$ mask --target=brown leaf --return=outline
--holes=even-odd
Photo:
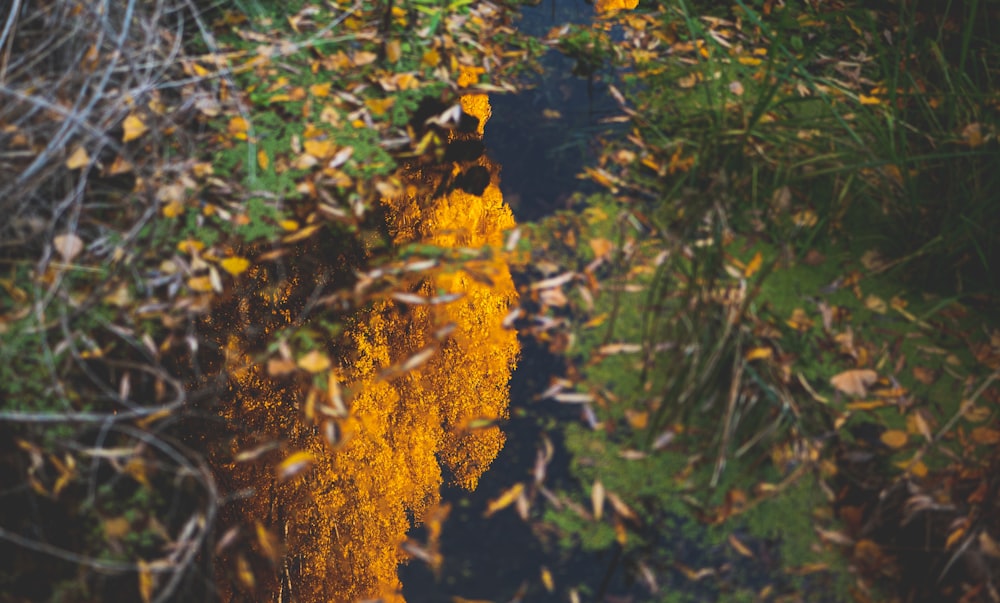
[[[983,427],[978,427],[973,429],[970,435],[973,441],[979,444],[983,444],[992,445],[1000,443],[1000,431],[991,428]]]
[[[868,369],[852,369],[838,374],[830,379],[831,385],[836,389],[851,396],[860,397],[865,397],[867,394],[867,388],[877,382],[878,376],[874,370]]]

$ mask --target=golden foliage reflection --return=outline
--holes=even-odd
[[[226,458],[250,457],[246,451],[281,440],[280,450],[261,453],[270,462],[229,462],[232,489],[247,488],[238,516],[255,555],[241,554],[223,565],[229,582],[235,585],[229,599],[284,596],[303,601],[350,601],[381,596],[385,601],[403,601],[396,567],[407,558],[406,534],[410,526],[409,514],[439,530],[442,463],[465,488],[473,488],[504,444],[504,434],[488,420],[505,418],[509,399],[508,382],[519,351],[516,335],[500,326],[516,295],[510,272],[499,250],[503,233],[515,223],[498,187],[497,169],[482,155],[474,161],[491,176],[481,196],[458,189],[428,200],[427,183],[442,174],[411,167],[405,174],[407,193],[386,201],[391,239],[398,245],[417,243],[450,248],[492,247],[496,252],[456,268],[443,268],[396,285],[396,291],[431,298],[461,293],[456,302],[437,304],[403,304],[398,299],[384,298],[353,318],[343,335],[350,353],[328,365],[322,356],[301,359],[299,365],[327,384],[326,391],[312,389],[308,396],[282,385],[244,351],[248,347],[236,337],[229,338],[226,361],[234,381],[234,400],[225,406],[224,419],[240,423],[255,435],[234,443]],[[485,95],[464,97],[463,108],[480,119],[479,131],[464,136],[479,138],[490,107]],[[280,308],[294,281],[272,288],[246,303]],[[287,324],[287,314],[274,322]],[[448,165],[457,171],[470,166]]]

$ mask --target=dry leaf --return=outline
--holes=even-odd
[[[592,486],[591,495],[591,499],[594,518],[598,521],[602,519],[605,497],[605,490],[601,480],[595,480]]]
[[[63,258],[65,262],[71,262],[84,248],[83,242],[80,237],[73,233],[66,233],[68,234],[59,235],[54,238],[53,243],[55,249]]]
[[[85,149],[81,146],[77,146],[65,163],[66,167],[72,170],[82,168],[88,165],[90,161],[90,158]]]
[[[1000,431],[994,429],[983,427],[977,427],[972,430],[970,436],[973,441],[979,444],[983,444],[992,445],[1000,443]]]
[[[317,350],[313,350],[300,358],[297,363],[300,368],[311,373],[318,373],[327,370],[331,365],[330,359],[324,354]]]
[[[853,369],[838,374],[830,379],[831,385],[836,389],[851,396],[860,397],[865,397],[867,394],[867,388],[877,382],[878,376],[874,370],[868,369]]]
[[[130,115],[123,121],[123,129],[124,131],[122,141],[126,143],[142,136],[148,129],[141,119],[140,119],[134,115]]]
[[[908,436],[906,432],[899,430],[888,430],[881,435],[880,440],[887,446],[891,448],[896,449],[904,447],[908,440]]]

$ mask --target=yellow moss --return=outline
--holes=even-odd
[[[333,449],[303,419],[294,401],[302,394],[267,377],[261,367],[253,362],[238,337],[228,339],[226,361],[239,391],[223,412],[225,418],[251,426],[261,437],[280,438],[291,448],[310,451],[316,459],[310,473],[279,483],[271,470],[250,464],[229,464],[234,483],[255,488],[256,494],[241,504],[245,522],[261,521],[286,540],[289,567],[295,567],[293,598],[308,601],[352,601],[379,597],[388,602],[402,601],[397,567],[405,558],[400,547],[410,526],[407,511],[420,518],[439,502],[443,460],[463,487],[473,488],[503,446],[505,436],[498,428],[470,431],[465,427],[473,418],[506,418],[509,399],[508,382],[519,352],[516,335],[500,326],[516,295],[510,272],[499,252],[493,258],[467,267],[490,278],[492,286],[473,278],[467,270],[441,271],[409,285],[420,294],[463,293],[461,300],[445,305],[402,308],[394,301],[383,301],[357,316],[344,337],[355,352],[343,370],[344,384],[354,395],[350,402],[350,417],[338,422],[347,442]],[[500,246],[504,232],[516,223],[496,183],[497,171],[484,157],[479,162],[494,176],[481,198],[458,190],[438,200],[419,195],[434,174],[406,173],[414,184],[403,198],[384,200],[390,210],[392,235],[398,245],[414,242],[450,247]],[[256,310],[287,324],[292,318],[282,303],[288,291],[261,283]],[[378,375],[430,345],[438,345],[436,354],[420,367],[387,381]],[[464,97],[463,108],[480,118],[480,136],[490,109],[486,96]],[[431,333],[450,322],[456,326],[450,339],[438,344]],[[272,589],[283,583],[282,568],[269,568],[271,580],[257,580]],[[251,270],[248,276],[259,280],[264,276]]]

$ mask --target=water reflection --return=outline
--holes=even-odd
[[[285,452],[304,451],[312,461],[311,472],[281,481],[271,465],[228,462],[232,489],[246,488],[247,497],[236,504],[243,524],[251,527],[257,557],[239,552],[221,571],[229,573],[221,580],[236,585],[225,597],[234,600],[352,601],[379,597],[386,601],[403,601],[396,567],[408,557],[403,547],[412,519],[439,518],[443,466],[465,487],[472,490],[504,444],[504,433],[488,421],[507,417],[510,377],[520,349],[515,334],[500,325],[517,295],[508,268],[501,254],[401,283],[396,288],[428,297],[461,292],[459,301],[434,305],[405,305],[387,298],[354,317],[344,331],[349,353],[329,374],[350,400],[347,417],[318,418],[316,427],[301,419],[298,396],[265,375],[267,371],[253,363],[239,337],[230,337],[226,359],[236,386],[234,399],[225,406],[224,418],[262,432],[235,442],[227,453],[233,457],[264,440],[281,438]],[[390,234],[395,244],[421,243],[442,247],[500,247],[504,231],[514,226],[513,216],[498,187],[498,169],[482,154],[474,160],[447,165],[448,174],[413,166],[403,175],[410,184],[405,195],[387,201]],[[454,136],[476,141],[491,110],[485,95],[462,98],[463,109],[480,119],[478,132]],[[260,303],[278,308],[298,283],[293,278],[242,303]],[[386,371],[431,348],[436,353],[418,367],[387,378]],[[428,198],[427,184],[443,177],[459,183],[439,198]],[[293,318],[285,310],[274,310],[276,326]],[[481,185],[468,186],[468,173],[480,174]],[[334,446],[324,436],[328,425],[336,430]],[[454,325],[447,338],[434,337],[446,325]],[[262,327],[265,336],[277,327]],[[433,562],[435,551],[423,551]]]

